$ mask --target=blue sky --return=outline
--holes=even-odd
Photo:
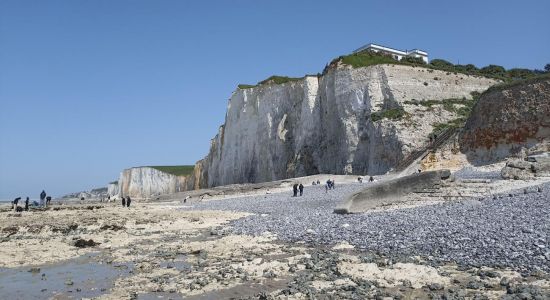
[[[498,64],[507,67],[541,68],[550,61],[550,1],[417,1],[415,5],[408,1],[176,1],[105,0],[85,1],[52,1],[0,0],[0,200],[23,196],[36,198],[43,188],[54,196],[101,186],[117,178],[120,171],[130,166],[192,164],[207,153],[210,140],[224,120],[227,101],[238,83],[257,83],[273,74],[293,76],[320,72],[331,59],[369,42],[374,42],[402,49],[420,48],[430,52],[430,58],[444,58],[455,63],[472,63],[479,66]]]

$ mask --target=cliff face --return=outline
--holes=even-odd
[[[461,151],[468,154],[469,160],[481,163],[499,160],[522,151],[522,148],[529,148],[550,142],[550,77],[544,77],[527,81],[502,88],[495,88],[483,94],[474,108],[461,136]]]
[[[435,124],[447,122],[457,117],[453,110],[444,109],[444,104],[422,105],[426,100],[461,99],[471,99],[471,92],[481,92],[497,82],[490,79],[402,65],[379,65],[355,69],[349,66],[339,65],[320,77],[310,77],[281,84],[264,84],[257,87],[235,91],[229,101],[225,123],[211,142],[211,148],[206,158],[198,162],[190,186],[196,187],[209,187],[235,183],[260,182],[321,173],[346,174],[379,174],[388,171],[407,155],[428,142],[428,136]]]
[[[100,188],[96,188],[89,191],[84,191],[68,194],[61,197],[63,199],[77,198],[78,199],[84,198],[87,199],[98,199],[107,197],[108,193],[108,188],[104,187]]]
[[[129,196],[135,198],[151,198],[159,195],[176,193],[177,192],[187,190],[187,176],[177,176],[163,172],[151,167],[137,167],[135,168],[126,169],[121,172],[117,185],[109,186],[113,193],[111,196]]]
[[[111,182],[113,183],[109,183],[107,187],[107,192],[108,196],[112,197],[120,195],[119,194],[119,189],[118,182]]]

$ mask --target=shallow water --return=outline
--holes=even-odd
[[[171,299],[175,300],[179,299],[194,300],[208,300],[231,299],[238,299],[252,297],[262,292],[269,293],[279,289],[286,288],[289,282],[288,278],[281,278],[283,279],[271,280],[265,280],[261,283],[244,283],[231,288],[216,290],[193,296],[188,296],[184,298],[177,294],[165,293],[155,293],[139,294],[138,299],[142,300],[143,299],[149,300],[158,299]]]
[[[31,267],[11,268],[0,268],[0,294],[2,299],[75,299],[96,297],[106,293],[110,289],[116,278],[127,275],[129,270],[127,267],[119,268],[112,265],[98,262],[94,260],[95,255],[88,255],[60,263],[38,266],[40,272],[31,272]],[[73,284],[66,284],[72,282]]]

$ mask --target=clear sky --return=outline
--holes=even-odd
[[[19,196],[36,198],[43,188],[54,196],[103,186],[116,179],[122,169],[134,166],[192,164],[207,154],[210,140],[223,122],[228,99],[238,83],[255,83],[273,74],[295,76],[320,72],[330,60],[369,42],[405,49],[418,48],[428,51],[431,58],[444,58],[454,63],[497,64],[507,67],[541,68],[550,61],[550,1],[295,1],[205,1],[76,0],[56,1],[0,0],[0,199],[11,199]]]

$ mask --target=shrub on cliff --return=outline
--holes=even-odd
[[[277,84],[282,84],[287,82],[296,81],[303,79],[303,77],[295,78],[294,77],[280,76],[274,75],[258,83],[259,85],[272,83]]]
[[[163,172],[177,176],[186,176],[192,174],[194,169],[194,165],[182,165],[178,166],[150,166],[150,168],[153,168]]]
[[[418,65],[422,65],[426,64],[422,58],[418,57],[411,57],[407,56],[402,58],[401,61],[402,62]]]
[[[395,108],[393,109],[383,110],[383,111],[371,113],[371,120],[374,122],[384,119],[397,120],[402,118],[406,113],[403,108]]]
[[[354,68],[365,67],[373,65],[382,64],[406,64],[406,62],[400,62],[395,59],[390,55],[369,51],[363,51],[361,52],[355,53],[348,55],[342,56],[338,58],[344,64],[350,65]]]
[[[506,70],[504,67],[497,65],[490,65],[485,67],[484,67],[479,70],[480,73],[486,75],[492,76],[503,77],[506,75]]]
[[[513,87],[513,86],[526,84],[530,84],[535,83],[541,81],[550,80],[550,73],[545,73],[547,74],[538,75],[527,79],[511,81],[512,82],[505,82],[500,84],[494,85],[490,87],[485,91],[482,93],[484,94]]]
[[[507,71],[507,76],[511,78],[512,79],[526,79],[531,78],[537,76],[537,74],[535,71],[523,68],[514,68]]]
[[[243,84],[239,84],[238,87],[240,89],[247,89],[256,87],[256,85]]]
[[[445,60],[441,59],[434,59],[430,61],[429,65],[437,69],[449,70],[453,68],[454,66],[453,64]]]

